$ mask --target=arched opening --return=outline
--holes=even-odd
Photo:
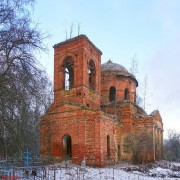
[[[94,61],[92,60],[90,60],[89,65],[88,74],[89,72],[89,85],[90,89],[94,90],[95,88],[95,80],[96,74]]]
[[[64,77],[64,89],[67,90],[71,89],[73,87],[74,83],[74,62],[72,58],[72,57],[69,56],[65,58],[64,61],[64,74],[65,72]]]
[[[110,102],[114,102],[116,99],[116,87],[112,86],[111,88],[110,86],[109,96],[109,100]]]
[[[125,88],[124,95],[124,99],[127,100],[130,98],[127,96],[129,96],[129,92],[128,88]]]
[[[107,135],[107,158],[110,158],[110,137],[111,136]]]
[[[136,105],[136,101],[137,97],[135,92],[134,98],[134,102]]]
[[[70,80],[69,76],[69,72],[68,68],[65,68],[65,90],[69,90],[70,89],[70,85],[69,78]]]
[[[65,135],[63,138],[63,145],[64,151],[64,155],[68,157],[72,157],[72,144],[71,137],[69,135]]]
[[[118,145],[118,160],[122,159],[121,158],[120,153],[120,145]]]

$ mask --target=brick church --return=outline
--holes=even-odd
[[[101,65],[101,58],[102,52],[84,35],[80,35],[76,37],[54,45],[54,101],[46,113],[41,119],[40,126],[40,150],[41,156],[50,156],[61,160],[65,158],[71,158],[73,163],[80,164],[85,158],[87,165],[102,166],[109,162],[115,163],[121,160],[132,161],[134,160],[148,162],[160,159],[162,157],[163,135],[163,125],[161,117],[158,111],[154,111],[149,115],[141,108],[136,103],[136,89],[138,83],[134,75],[128,72],[126,68],[109,60],[105,63]]]

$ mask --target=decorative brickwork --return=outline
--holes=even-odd
[[[41,139],[40,148],[42,156],[52,156],[58,159],[71,158],[74,163],[80,164],[85,157],[87,165],[100,166],[104,166],[110,162],[114,163],[120,160],[133,160],[135,154],[131,149],[130,140],[134,140],[133,144],[136,145],[140,138],[142,143],[141,145],[144,153],[139,156],[142,161],[153,161],[162,157],[163,131],[163,124],[158,110],[149,115],[136,105],[136,89],[138,83],[134,76],[131,74],[122,66],[109,61],[101,66],[101,52],[84,34],[76,37],[60,43],[54,46],[54,101],[46,113],[41,119],[40,128],[40,137]],[[152,144],[149,149],[147,141]]]

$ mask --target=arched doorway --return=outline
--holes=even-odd
[[[72,141],[70,136],[69,135],[65,135],[63,138],[63,144],[64,152],[64,156],[68,157],[72,157]]]

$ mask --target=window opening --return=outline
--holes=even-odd
[[[65,90],[69,90],[70,83],[69,80],[69,71],[66,67],[65,70]]]
[[[93,61],[91,60],[89,63],[89,68],[88,72],[89,76],[89,87],[94,90],[95,88],[95,66]]]
[[[120,160],[120,145],[118,145],[118,160]]]
[[[71,57],[67,57],[66,59],[65,57],[64,64],[64,73],[65,71],[64,80],[64,88],[65,90],[69,90],[73,87],[74,83],[74,63],[72,58]]]
[[[107,139],[107,158],[110,158],[110,136],[108,134]]]
[[[114,87],[110,87],[109,96],[109,100],[110,102],[114,102],[116,99],[116,88]]]
[[[129,92],[128,88],[125,88],[124,95],[124,99],[127,100],[128,100],[128,96]]]

